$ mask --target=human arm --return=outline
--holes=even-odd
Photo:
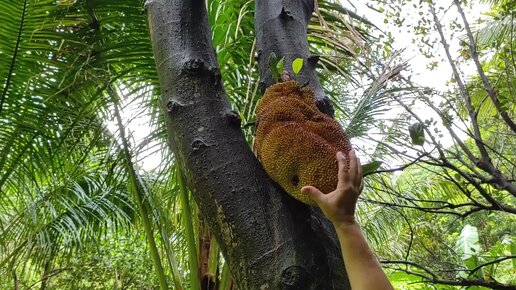
[[[354,216],[357,200],[363,186],[362,170],[360,163],[353,150],[349,151],[349,167],[347,168],[344,155],[339,151],[336,156],[338,163],[338,181],[337,188],[332,192],[325,194],[320,191],[316,188],[311,186],[306,186],[302,188],[302,192],[311,196],[317,203],[327,218],[331,221],[334,226],[340,242],[343,257],[351,286],[353,290],[363,290],[374,289],[381,290],[393,288],[379,264],[377,259],[369,247]]]

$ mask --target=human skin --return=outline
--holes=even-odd
[[[341,152],[337,152],[336,157],[338,164],[338,182],[337,187],[334,191],[325,194],[313,186],[306,186],[301,189],[302,193],[310,195],[334,226],[340,242],[342,254],[351,286],[352,290],[365,290],[374,289],[381,290],[393,288],[382,269],[376,257],[370,248],[355,218],[355,210],[358,197],[363,187],[363,183],[362,168],[359,160],[356,156],[353,149],[349,153],[349,166],[347,166],[345,157]]]

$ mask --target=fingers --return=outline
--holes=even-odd
[[[362,178],[363,176],[363,171],[360,160],[359,158],[355,156],[357,169],[357,177]]]
[[[363,173],[361,164],[359,159],[356,155],[355,151],[351,150],[349,153],[349,157],[350,169],[348,173],[349,177],[348,181],[349,180],[355,184],[360,184],[363,178]]]
[[[348,154],[349,157],[347,162],[343,154],[341,152],[337,152],[336,156],[338,163],[338,179],[337,188],[343,188],[349,183],[355,184],[359,187],[362,182],[363,176],[362,167],[358,158],[354,150],[350,150]]]
[[[346,181],[345,181],[348,170],[349,170],[347,162],[342,152],[340,152],[340,151],[336,153],[336,157],[338,164],[338,179],[337,188],[342,188],[344,185]]]
[[[355,180],[355,178],[357,174],[357,167],[359,167],[359,162],[354,150],[353,149],[349,151],[349,166],[350,170],[349,174],[351,175],[350,177],[351,180]]]
[[[324,195],[321,191],[316,188],[312,186],[305,186],[301,188],[301,193],[311,196],[314,201],[319,204],[319,202]]]
[[[359,195],[362,191],[364,187],[363,173],[363,169],[360,162],[360,160],[355,154],[356,167],[356,171],[357,173],[354,180],[354,183],[359,185],[358,189],[358,193]],[[354,155],[354,150],[353,153]]]

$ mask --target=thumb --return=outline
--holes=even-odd
[[[309,195],[317,204],[321,200],[324,195],[321,191],[316,188],[312,186],[305,186],[301,188],[301,193]]]

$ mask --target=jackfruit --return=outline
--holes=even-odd
[[[283,188],[289,194],[300,201],[313,206],[317,205],[309,196],[301,193],[301,187],[308,185],[314,186],[326,194],[336,189],[337,181],[338,166],[335,154],[340,150],[346,157],[352,146],[345,132],[338,122],[317,109],[313,93],[308,87],[304,87],[295,81],[289,81],[270,86],[258,104],[256,110],[256,117],[257,123],[255,142],[257,156],[269,176]]]

